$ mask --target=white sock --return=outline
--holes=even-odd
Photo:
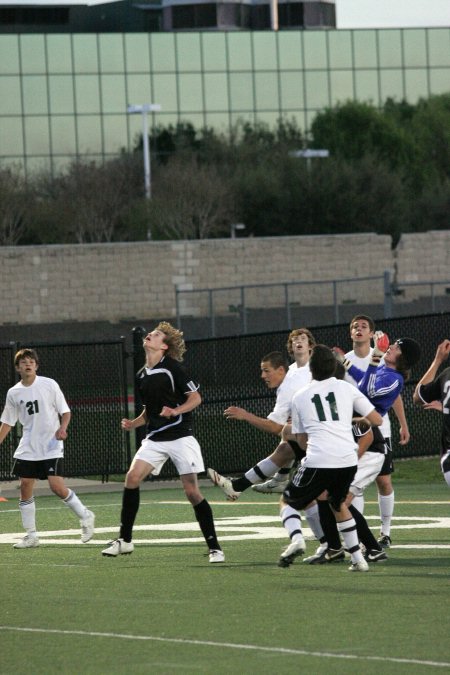
[[[307,520],[309,526],[317,540],[320,540],[324,535],[320,522],[320,518],[317,503],[307,509],[304,509],[304,513]]]
[[[85,515],[87,510],[75,493],[71,490],[69,490],[69,495],[63,500],[66,505],[75,513],[78,518],[83,518]]]
[[[352,501],[352,505],[362,514],[364,514],[364,509],[365,503],[363,494],[359,496],[354,496]]]
[[[265,458],[256,465],[260,471],[264,476],[262,477],[252,468],[244,474],[247,479],[253,484],[265,481],[267,477],[268,478],[273,476],[277,472],[279,468],[273,461],[268,458]]]
[[[27,534],[36,535],[36,519],[35,521],[36,510],[34,496],[30,500],[24,501],[19,501],[19,510],[20,510],[23,528],[26,530]]]
[[[348,520],[337,523],[337,527],[344,541],[345,547],[350,553],[352,562],[362,562],[364,559],[359,545],[359,541],[355,521],[353,517]]]
[[[381,532],[385,535],[390,536],[391,526],[391,522],[394,510],[394,506],[395,502],[394,491],[389,495],[378,495],[378,500],[380,513],[381,523]]]
[[[303,541],[303,536],[301,526],[301,518],[299,512],[294,509],[288,505],[283,505],[280,511],[280,516],[282,523],[288,534],[291,541]]]

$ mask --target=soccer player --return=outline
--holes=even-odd
[[[300,446],[306,448],[306,456],[282,496],[280,506],[280,516],[284,524],[287,512],[291,509],[299,511],[326,491],[329,504],[352,561],[350,571],[368,571],[368,565],[361,552],[355,522],[345,502],[350,485],[357,468],[357,444],[353,438],[352,425],[354,409],[372,425],[381,425],[382,418],[373,405],[358,389],[346,382],[335,378],[336,360],[332,351],[324,345],[315,345],[310,360],[312,382],[296,393],[292,402],[292,429]],[[279,566],[288,567],[305,549],[301,526],[291,539],[291,543],[280,556]]]
[[[12,474],[20,478],[20,495],[19,508],[26,535],[13,546],[17,549],[36,548],[39,544],[36,526],[36,510],[33,490],[36,479],[47,480],[52,492],[62,499],[80,520],[82,530],[81,541],[86,544],[93,536],[95,515],[86,508],[74,492],[66,486],[60,472],[59,460],[63,457],[63,442],[66,438],[71,415],[70,409],[60,388],[55,380],[37,375],[39,360],[35,349],[23,348],[16,353],[14,361],[15,367],[21,379],[17,384],[8,390],[4,409],[0,419],[0,444],[19,420],[23,428],[23,434],[14,455]]]
[[[287,349],[289,356],[294,360],[289,367],[288,376],[294,376],[299,387],[300,388],[311,381],[309,362],[312,347],[316,344],[316,340],[310,331],[305,328],[299,328],[291,331],[288,337],[287,344]],[[282,493],[287,486],[290,472],[297,458],[300,459],[304,457],[304,453],[297,445],[291,433],[290,425],[286,424],[283,430],[283,439],[290,444],[295,453],[295,458],[285,466],[279,469],[271,479],[262,483],[258,483],[252,486],[253,491],[264,493]]]
[[[232,479],[226,478],[210,467],[207,473],[212,482],[223,490],[229,500],[235,501],[243,491],[274,475],[284,467],[291,467],[295,461],[300,461],[306,454],[293,437],[290,425],[291,408],[293,395],[312,379],[307,361],[301,366],[287,370],[285,359],[281,352],[271,352],[261,359],[261,377],[269,389],[277,389],[277,397],[273,411],[265,418],[259,417],[241,408],[233,406],[226,409],[224,414],[227,419],[243,420],[264,431],[279,435],[283,438],[272,454],[259,462],[241,477]],[[313,503],[304,509],[310,527],[319,542],[323,538],[317,504]],[[301,349],[297,348],[297,352],[304,351],[308,358],[315,339],[307,329],[296,329],[293,339],[303,334],[307,338],[298,340],[302,345]],[[301,516],[292,510],[289,526]]]
[[[438,376],[436,376],[439,369],[450,355],[450,340],[445,339],[438,347],[434,358],[429,368],[417,384],[413,397],[414,402],[422,405],[424,409],[441,409],[443,414],[441,454],[440,462],[445,481],[450,488],[450,367],[445,368]]]
[[[405,380],[409,378],[409,369],[420,359],[420,347],[416,341],[410,338],[402,338],[390,345],[384,355],[378,345],[383,337],[383,332],[374,333],[375,345],[372,351],[368,368],[365,372],[352,365],[350,361],[340,356],[344,367],[358,384],[357,388],[365,394],[382,416],[386,415],[393,403],[401,393]],[[377,476],[383,461],[384,439],[378,430],[374,430],[374,441],[359,459],[357,472],[352,481],[347,502],[350,511],[355,519],[360,539],[366,549],[366,559],[373,562],[385,560],[387,556],[383,553],[381,543],[376,541],[360,511],[351,502],[354,496],[362,495],[364,490]],[[331,549],[335,548],[334,542],[338,539],[332,519],[325,520],[321,511],[321,524],[326,538]],[[319,562],[311,558],[308,562]],[[384,356],[384,364],[379,363]]]
[[[229,499],[236,500],[242,491],[261,482],[267,486],[267,478],[277,476],[276,485],[260,491],[269,492],[282,492],[286,484],[286,476],[279,473],[285,469],[288,474],[294,462],[304,457],[304,452],[298,445],[292,435],[288,423],[290,419],[292,398],[295,392],[311,380],[311,376],[308,363],[311,350],[316,341],[309,329],[301,328],[291,331],[288,338],[288,351],[294,355],[295,361],[287,370],[286,362],[281,352],[271,352],[261,359],[261,377],[269,389],[277,389],[277,397],[273,411],[265,418],[258,417],[242,408],[231,406],[224,411],[225,418],[246,421],[261,430],[280,435],[282,440],[273,453],[247,472],[243,477],[232,480],[225,478],[212,469],[208,469],[208,474],[212,481],[223,490]]]
[[[384,455],[384,461],[376,478],[381,525],[381,531],[378,541],[382,548],[388,548],[391,543],[391,523],[393,515],[395,502],[395,495],[391,475],[394,471],[393,457],[391,439],[391,426],[389,417],[387,413],[383,418],[383,423],[380,430],[385,442]],[[371,344],[375,331],[375,325],[372,318],[362,313],[352,318],[350,325],[350,335],[353,345],[353,349],[345,354],[345,358],[362,371],[366,371],[373,351]],[[408,444],[410,436],[402,398],[400,394],[393,403],[392,408],[399,422],[399,445]],[[353,504],[362,514],[364,511],[364,497],[361,491],[354,496]],[[357,381],[347,373],[346,380],[356,385]],[[377,433],[377,442],[376,446],[380,452],[379,437]]]
[[[235,406],[228,407],[224,412],[226,419],[233,419],[244,421],[261,430],[278,435],[282,435],[283,429],[291,414],[291,403],[294,393],[300,388],[302,383],[293,376],[289,378],[287,374],[288,369],[285,358],[281,352],[275,351],[264,356],[261,361],[261,377],[268,389],[277,389],[276,401],[272,412],[265,418],[257,416],[242,408]],[[295,458],[295,452],[291,444],[283,439],[272,454],[259,462],[245,473],[243,477],[231,479],[225,478],[212,469],[207,470],[208,475],[213,483],[222,489],[230,500],[236,500],[242,491],[272,476],[282,467],[292,462]]]
[[[119,538],[111,542],[101,553],[109,557],[132,553],[134,549],[132,538],[133,528],[139,507],[140,483],[149,475],[158,475],[169,457],[178,471],[186,497],[193,507],[195,515],[209,550],[209,563],[221,563],[226,559],[217,539],[212,510],[208,502],[200,492],[197,474],[205,470],[200,447],[192,432],[192,411],[201,404],[201,397],[198,391],[199,385],[190,378],[180,364],[186,349],[182,333],[167,322],[160,322],[156,328],[147,334],[143,341],[146,359],[145,364],[137,373],[137,384],[144,407],[142,413],[133,420],[122,419],[122,428],[127,431],[146,425],[146,435],[134,457],[126,476],[122,502],[121,521]]]

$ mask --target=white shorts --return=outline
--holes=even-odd
[[[199,443],[193,436],[187,436],[171,441],[160,442],[149,439],[144,439],[139,449],[135,454],[134,459],[139,459],[151,464],[154,468],[151,475],[158,475],[166,462],[170,457],[177,470],[179,475],[183,475],[193,473],[197,474],[204,471],[204,464]]]
[[[358,461],[357,471],[350,487],[349,491],[355,496],[361,496],[365,488],[371,484],[377,477],[384,463],[385,455],[381,453],[366,451]]]

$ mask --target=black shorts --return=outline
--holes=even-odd
[[[391,438],[385,438],[384,440],[387,453],[386,451],[384,462],[378,475],[380,476],[389,475],[394,472],[393,455],[391,445]]]
[[[18,477],[45,480],[52,476],[63,476],[63,462],[62,458],[53,458],[51,459],[37,461],[29,460],[15,459],[12,469],[11,474]]]
[[[341,505],[345,500],[358,466],[354,466],[338,468],[309,468],[302,466],[299,468],[286,489],[283,494],[283,500],[297,510],[302,510],[311,502],[319,496],[324,490],[328,490],[328,501],[334,510],[339,511]]]
[[[300,462],[306,455],[306,451],[303,450],[297,442],[293,440],[289,440],[287,441],[293,451],[295,455],[295,459]]]

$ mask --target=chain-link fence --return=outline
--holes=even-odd
[[[71,407],[73,416],[65,446],[65,476],[80,476],[121,474],[127,470],[131,457],[130,440],[140,443],[142,432],[134,439],[120,430],[120,419],[129,416],[128,391],[133,388],[132,375],[127,377],[127,358],[132,357],[132,366],[129,371],[137,372],[144,362],[142,339],[147,330],[137,326],[133,332],[133,354],[127,354],[123,340],[94,343],[59,344],[34,344],[40,357],[40,374],[53,378],[59,383]],[[230,405],[238,405],[264,418],[272,410],[276,394],[267,390],[260,377],[260,363],[263,356],[273,350],[286,351],[288,331],[268,333],[189,341],[185,361],[186,369],[201,386],[202,404],[194,413],[194,432],[201,445],[206,465],[231,474],[242,473],[273,450],[277,443],[277,437],[260,431],[247,423],[223,418],[223,410]],[[377,327],[387,332],[392,340],[406,336],[415,338],[422,346],[422,356],[404,390],[403,397],[412,440],[405,446],[398,445],[398,425],[395,416],[391,415],[393,435],[394,457],[401,458],[439,454],[441,425],[441,414],[434,411],[425,411],[413,405],[412,396],[417,381],[427,369],[435,353],[438,343],[450,335],[450,312],[416,317],[407,317],[380,321]],[[0,395],[3,407],[7,389],[17,381],[13,363],[14,353],[21,345],[15,343],[0,347]],[[332,346],[339,346],[346,350],[351,348],[348,323],[313,328],[316,341]],[[9,480],[13,453],[17,443],[19,430],[13,429],[0,448],[0,480]],[[175,468],[169,460],[161,474],[161,479],[177,477]],[[141,411],[140,401],[136,398],[134,416]]]

